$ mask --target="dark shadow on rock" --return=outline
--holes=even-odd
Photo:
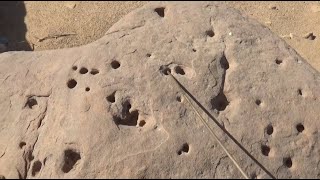
[[[0,37],[7,39],[8,41],[7,51],[30,51],[32,50],[29,44],[26,39],[26,35],[27,29],[26,25],[24,22],[24,18],[26,15],[26,10],[25,5],[23,1],[0,1]]]

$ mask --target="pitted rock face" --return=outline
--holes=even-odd
[[[216,142],[210,136],[169,76],[171,72],[179,81],[219,122],[267,170],[277,178],[320,178],[319,170],[320,166],[319,149],[320,75],[281,39],[277,37],[265,27],[231,9],[208,2],[153,2],[129,14],[109,29],[105,36],[92,44],[76,48],[38,52],[8,52],[0,55],[0,176],[6,178],[185,178],[240,178],[241,175]],[[213,121],[207,120],[248,175],[259,178],[269,178],[268,174],[233,143],[216,125]]]

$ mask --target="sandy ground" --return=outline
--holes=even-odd
[[[88,2],[84,1],[80,2],[36,2],[28,1],[23,3],[25,7],[25,15],[24,20],[26,28],[25,39],[17,37],[11,29],[9,33],[8,37],[15,40],[11,44],[11,49],[15,48],[19,50],[23,49],[39,51],[39,50],[56,49],[78,46],[92,42],[102,37],[109,28],[122,17],[131,11],[143,5],[148,2],[131,1],[119,2]],[[320,1],[306,2],[242,2],[230,1],[228,2],[221,2],[233,7],[263,23],[275,33],[282,37],[303,57],[315,68],[320,71]]]

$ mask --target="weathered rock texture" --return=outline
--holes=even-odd
[[[274,35],[269,29],[231,9],[205,2],[198,3],[190,2],[154,2],[132,12],[112,27],[103,38],[91,44],[77,48],[38,52],[8,52],[0,55],[0,174],[6,178],[142,178],[241,178],[242,176],[201,123],[169,76],[161,73],[160,69],[169,68],[173,74],[208,111],[218,118],[219,122],[271,173],[278,178],[320,178],[319,112],[320,108],[320,75],[282,40]],[[211,120],[207,120],[246,172],[250,177],[269,178],[269,176],[244,153]]]

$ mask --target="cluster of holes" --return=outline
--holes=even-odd
[[[164,7],[160,7],[153,10],[161,17],[164,17],[165,15],[165,11],[164,13],[165,9]]]
[[[30,99],[29,97],[26,103],[26,107],[27,106],[31,109],[33,109],[34,106],[38,105],[37,100],[32,97]]]
[[[288,168],[291,168],[293,164],[291,157],[287,157],[283,159],[283,165]],[[261,147],[261,151],[264,156],[268,156],[270,151],[271,150],[269,146],[265,145],[262,145]],[[302,123],[298,123],[296,126],[296,131],[297,129],[298,133],[302,133],[305,129],[303,124]],[[266,128],[266,134],[271,135],[273,134],[274,130],[272,125],[270,123]]]
[[[77,162],[78,161],[82,158],[81,157],[79,153],[74,150],[70,149],[68,149],[64,151],[64,163],[62,167],[62,171],[65,173],[67,173],[71,171],[74,167]]]
[[[167,75],[171,74],[171,70],[168,66],[162,65],[159,70],[162,74]],[[181,75],[185,75],[185,73],[184,69],[180,66],[176,66],[174,69],[175,73]]]
[[[42,165],[43,164],[39,161],[35,161],[32,168],[32,176],[34,176],[40,172]]]
[[[180,155],[189,153],[189,147],[188,143],[184,143],[180,149],[178,150],[177,154]]]
[[[78,82],[74,79],[70,79],[69,81],[68,79],[67,85],[69,89],[72,89],[76,87],[77,83]],[[81,67],[79,71],[80,74],[86,74],[90,71],[87,68],[83,67]],[[95,75],[99,73],[99,70],[94,68],[92,70],[91,68],[90,74]],[[77,66],[73,66],[72,68],[75,72],[78,68]],[[88,92],[89,90],[90,92],[90,88],[88,86],[85,90]]]

